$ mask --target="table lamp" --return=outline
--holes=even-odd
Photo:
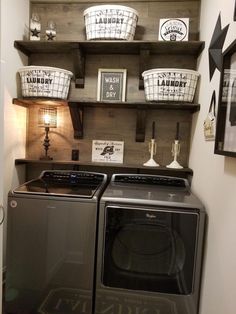
[[[40,108],[39,111],[38,118],[39,118],[38,122],[38,126],[40,127],[44,127],[45,129],[45,136],[43,144],[45,152],[45,155],[39,158],[42,160],[52,160],[53,158],[48,155],[48,151],[50,144],[50,140],[48,135],[49,133],[50,128],[56,128],[57,126],[57,108],[53,107],[49,107],[51,108]]]

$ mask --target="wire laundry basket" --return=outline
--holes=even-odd
[[[58,68],[41,66],[26,66],[18,70],[21,78],[21,82],[22,96],[25,97],[45,97],[54,98],[67,99],[68,94],[70,85],[70,81],[73,74],[72,72],[62,69]]]
[[[88,8],[84,12],[84,17],[86,30],[86,34],[87,40],[96,39],[109,39],[132,40],[134,37],[137,23],[138,19],[138,12],[135,10],[126,6],[118,5],[99,5]]]
[[[192,102],[194,97],[195,92],[199,75],[198,71],[184,69],[164,68],[158,68],[145,71],[142,74],[144,81],[145,96],[147,101],[171,101]]]

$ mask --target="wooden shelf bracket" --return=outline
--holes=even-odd
[[[72,123],[74,131],[74,137],[75,139],[79,139],[83,138],[83,106],[78,105],[78,103],[74,102],[68,102]]]
[[[81,48],[78,44],[78,47],[71,50],[73,59],[73,65],[75,77],[75,87],[78,88],[84,88],[85,74],[85,56]]]
[[[150,50],[148,49],[142,49],[140,50],[139,61],[139,88],[140,90],[144,90],[144,81],[142,77],[142,73],[149,68],[150,52]]]
[[[145,137],[146,121],[146,108],[137,107],[137,112],[136,129],[136,142],[143,142],[145,141]]]

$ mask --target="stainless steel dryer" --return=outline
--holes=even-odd
[[[8,206],[7,266],[5,313],[42,313],[91,314],[94,285],[94,269],[95,245],[98,201],[106,183],[106,175],[97,173],[74,171],[44,171],[37,179],[27,182],[9,193]]]
[[[203,243],[205,212],[203,204],[192,194],[187,179],[147,175],[133,175],[117,174],[112,177],[111,182],[106,189],[100,201],[100,206],[97,267],[95,314],[197,314],[198,310],[201,266]]]

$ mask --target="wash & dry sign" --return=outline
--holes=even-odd
[[[118,102],[125,101],[126,78],[127,69],[99,69],[98,74],[98,79],[97,100],[100,101],[109,101]]]

